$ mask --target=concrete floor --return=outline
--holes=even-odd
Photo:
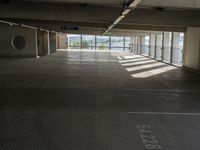
[[[199,141],[200,133],[200,76],[194,74],[141,56],[127,53],[108,52],[68,51],[59,51],[55,55],[43,57],[39,59],[0,59],[0,150],[155,150],[159,149],[166,150],[200,150],[200,145]]]

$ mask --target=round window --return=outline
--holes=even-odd
[[[22,36],[17,36],[13,38],[12,41],[12,45],[15,49],[20,50],[24,49],[26,45],[26,41],[24,37]]]

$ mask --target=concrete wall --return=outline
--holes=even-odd
[[[67,43],[67,38],[65,34],[59,33],[61,34],[56,35],[58,36],[57,41],[58,45],[57,43],[58,49],[67,49],[68,48]]]
[[[5,24],[0,24],[0,57],[36,57],[36,38],[35,29],[31,29],[18,26],[12,26]],[[21,36],[25,38],[25,46],[23,49],[19,50],[15,49],[12,45],[12,39],[17,36]]]
[[[200,28],[187,28],[186,39],[185,57],[184,62],[184,66],[194,70],[200,71]]]
[[[50,53],[55,53],[57,49],[56,44],[56,33],[51,33],[50,31],[49,35],[50,45]]]

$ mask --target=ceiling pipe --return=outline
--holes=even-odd
[[[23,24],[19,25],[26,28],[35,29],[36,29],[38,28],[30,26]]]
[[[37,29],[43,31],[49,32],[49,30],[38,28],[40,27],[36,27],[23,24],[16,23],[8,21],[0,20],[0,23],[5,24],[7,24],[11,26],[20,26],[26,28],[33,29]],[[52,31],[52,30],[50,31],[56,33],[56,31]]]
[[[129,1],[122,12],[121,11],[121,15],[108,27],[103,34],[104,35],[105,35],[113,28],[125,17],[127,16],[125,15],[128,15],[131,11],[135,9],[142,0],[129,0]]]
[[[19,25],[19,24],[7,21],[1,20],[0,19],[0,23],[7,24],[9,24],[11,26],[15,25]]]

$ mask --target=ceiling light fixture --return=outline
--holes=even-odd
[[[130,0],[127,7],[123,10],[120,16],[107,28],[103,34],[104,36],[106,34],[115,26],[127,15],[134,9],[138,6],[137,5],[143,0]]]

